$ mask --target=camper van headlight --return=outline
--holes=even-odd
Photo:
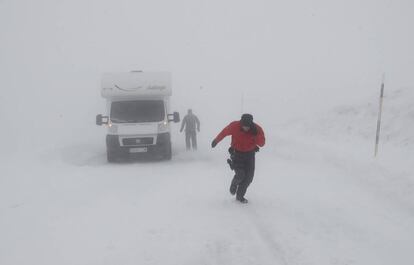
[[[158,132],[163,132],[168,131],[168,122],[166,121],[164,121],[158,124]]]
[[[118,126],[113,124],[110,120],[108,123],[108,129],[110,133],[117,133],[118,131]]]
[[[118,131],[118,127],[119,126],[115,125],[112,124],[109,128],[109,132],[112,133],[117,133]]]

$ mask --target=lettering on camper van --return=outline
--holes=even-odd
[[[127,89],[119,87],[118,85],[113,85],[120,90],[124,91],[128,91],[126,92],[130,91],[134,91],[142,88],[142,86],[134,87],[136,88],[131,88]]]
[[[123,91],[130,92],[136,91],[143,88],[144,87],[140,86],[132,88],[123,88],[117,85],[115,85],[113,86],[119,90]],[[157,90],[161,91],[166,89],[166,87],[164,86],[160,86],[152,85],[154,86],[149,86],[148,85],[147,90]],[[111,87],[107,87],[109,88],[103,88],[103,90],[107,90],[111,91],[114,89]]]
[[[147,89],[150,90],[164,90],[167,88],[164,86],[158,86],[154,85],[152,86],[148,86]]]

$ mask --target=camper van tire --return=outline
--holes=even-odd
[[[107,151],[107,161],[110,163],[116,162],[117,161],[117,157],[112,151],[108,150]]]
[[[166,155],[165,153],[164,159],[167,160],[171,160],[172,158],[172,152],[171,141],[167,146]]]

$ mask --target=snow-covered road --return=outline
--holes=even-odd
[[[217,1],[189,0],[167,1],[59,0],[0,0],[0,265],[414,265],[414,259],[414,29],[414,1]],[[170,124],[174,153],[172,161],[135,162],[111,164],[106,163],[105,142],[106,128],[95,126],[97,114],[113,116],[101,95],[100,77],[105,72],[167,71],[172,73],[171,111],[185,115],[190,107],[200,120],[199,151],[186,153],[179,124]],[[267,145],[257,154],[255,178],[246,195],[248,205],[237,203],[228,190],[232,174],[226,163],[229,138],[225,139],[213,150],[209,143],[229,122],[239,119],[243,113],[251,113],[265,131]],[[379,157],[372,158],[379,107],[380,86],[384,88]]]
[[[13,158],[1,165],[0,192],[0,264],[10,265],[27,264],[180,264],[258,264],[341,264],[412,264],[412,246],[414,242],[414,197],[412,176],[407,168],[384,167],[379,161],[349,156],[345,149],[340,153],[320,144],[292,141],[287,138],[278,138],[278,144],[270,143],[257,156],[256,176],[247,194],[249,205],[239,204],[227,193],[232,174],[225,163],[225,146],[213,150],[203,147],[197,153],[188,153],[177,149],[173,161],[107,164],[103,147],[94,144],[42,151],[33,158]]]

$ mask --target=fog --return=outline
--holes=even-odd
[[[0,264],[239,264],[339,264],[408,264],[412,264],[414,182],[412,164],[414,149],[414,74],[414,29],[414,2],[379,0],[250,1],[182,0],[169,1],[97,0],[0,0],[0,259]],[[127,72],[131,70],[172,72],[173,83],[172,111],[179,111],[182,118],[190,107],[201,121],[198,152],[185,152],[184,137],[179,132],[179,124],[172,125],[173,157],[171,161],[107,163],[105,139],[106,129],[95,125],[95,114],[105,114],[105,101],[100,94],[100,77],[104,72]],[[228,189],[233,173],[226,164],[228,137],[213,150],[209,143],[224,126],[246,112],[254,114],[254,120],[264,128],[267,144],[257,153],[256,175],[248,192],[249,204],[241,205],[229,195]],[[385,73],[385,90],[383,123],[379,155],[374,160],[373,153],[380,84]]]
[[[242,112],[251,112],[263,123],[279,123],[307,113],[311,110],[324,111],[341,103],[376,97],[383,72],[389,89],[413,85],[414,54],[410,51],[414,45],[412,12],[413,4],[409,1],[186,1],[97,1],[15,1],[1,0],[0,5],[0,68],[2,87],[0,117],[7,129],[2,130],[2,141],[9,151],[15,149],[16,145],[10,145],[10,140],[18,138],[21,145],[26,139],[30,144],[47,139],[50,146],[61,140],[79,140],[97,135],[93,116],[103,111],[104,102],[99,93],[100,74],[104,72],[138,70],[160,70],[171,71],[173,75],[173,107],[183,115],[190,106],[200,115],[205,126],[215,128],[239,117]]]

